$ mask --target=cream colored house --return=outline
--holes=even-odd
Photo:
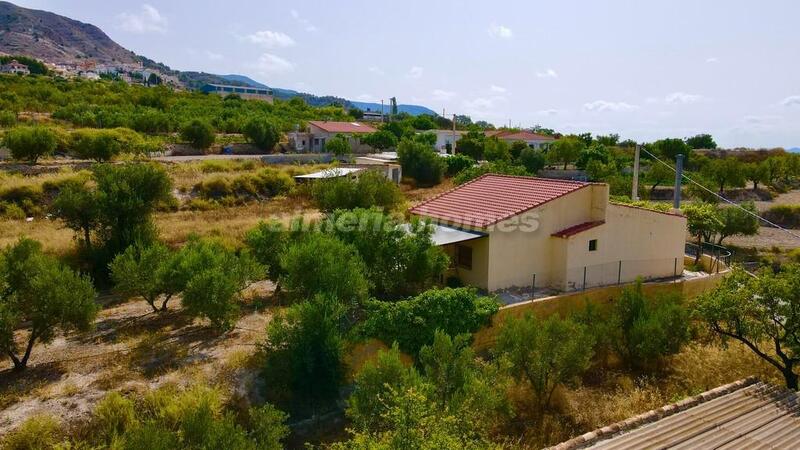
[[[450,274],[457,277],[467,284],[491,291],[515,287],[546,287],[564,291],[645,279],[669,278],[682,274],[685,242],[686,218],[679,214],[662,212],[609,202],[608,184],[488,174],[411,208],[412,215],[430,219],[442,230],[453,229],[452,238],[439,241],[450,256],[453,263]]]

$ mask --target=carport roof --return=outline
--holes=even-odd
[[[493,174],[487,174],[413,207],[410,212],[417,215],[436,219],[446,222],[471,227],[483,228],[514,216],[580,189],[591,185],[591,183],[576,181]]]
[[[793,449],[800,448],[800,400],[795,392],[749,378],[726,385],[580,436],[551,448],[561,450],[584,449],[686,449],[703,448],[726,449],[751,448]]]

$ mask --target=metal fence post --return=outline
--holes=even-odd
[[[619,261],[618,270],[618,284],[621,284],[621,274],[622,264],[622,260]]]
[[[586,288],[586,280],[587,266],[584,266],[583,277],[583,288],[581,289],[585,290]]]
[[[534,272],[532,279],[532,283],[531,296],[534,297],[535,297],[535,287],[536,275]]]

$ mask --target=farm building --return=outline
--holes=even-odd
[[[363,153],[373,151],[370,147],[361,144],[358,137],[378,131],[373,126],[358,122],[315,121],[308,121],[308,132],[296,131],[288,134],[289,143],[292,150],[302,152],[324,152],[326,142],[331,138],[337,135],[345,135],[349,140],[354,152],[359,153]]]
[[[607,184],[575,181],[487,174],[413,207],[410,212],[439,226],[465,232],[441,245],[450,256],[453,265],[448,276],[455,276],[465,283],[490,291],[519,287],[545,287],[565,291],[643,279],[655,279],[672,277],[683,273],[686,220],[682,215],[609,202],[609,188]]]
[[[537,149],[546,149],[551,143],[555,141],[555,137],[538,134],[528,131],[491,130],[485,132],[486,137],[492,137],[511,143],[519,141],[525,142],[530,147]]]
[[[245,99],[252,99],[265,101],[269,103],[273,103],[273,91],[269,89],[246,86],[239,86],[212,84],[207,84],[202,87],[203,92],[225,96],[233,94]]]

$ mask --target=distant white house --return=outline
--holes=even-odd
[[[84,71],[86,72],[81,72],[80,75],[81,77],[86,79],[96,81],[96,80],[100,80],[101,78],[99,74],[93,71]]]
[[[546,149],[551,143],[555,141],[555,137],[538,134],[529,131],[489,130],[485,132],[486,137],[492,137],[511,143],[519,141],[525,142],[530,147],[537,149]]]
[[[456,146],[455,144],[463,135],[467,133],[466,131],[456,130],[443,130],[431,130],[425,132],[435,134],[436,136],[435,150],[442,154],[453,154]]]
[[[25,65],[20,63],[16,60],[12,60],[8,63],[0,66],[0,73],[12,74],[29,75],[31,70]]]
[[[377,129],[369,125],[358,122],[314,121],[308,121],[308,132],[295,131],[288,134],[289,143],[292,150],[300,152],[324,152],[326,142],[331,138],[340,134],[348,137],[354,152],[360,152],[362,146],[359,138],[364,135],[374,133]]]

